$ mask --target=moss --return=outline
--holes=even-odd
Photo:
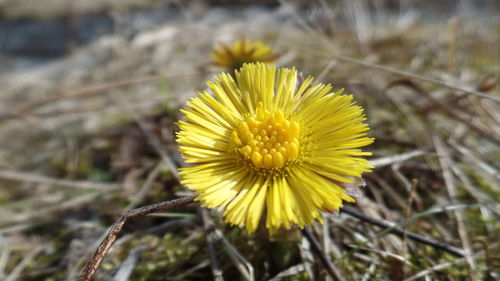
[[[166,233],[163,237],[159,238],[153,235],[145,235],[139,238],[133,239],[123,247],[118,254],[119,258],[119,262],[108,263],[107,265],[103,264],[103,269],[114,270],[126,259],[132,249],[138,246],[144,245],[149,246],[141,254],[136,266],[131,276],[131,280],[164,280],[166,275],[175,275],[182,271],[182,267],[188,263],[194,263],[197,259],[192,259],[193,254],[199,252],[201,241],[187,242],[183,236]]]

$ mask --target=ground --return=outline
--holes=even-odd
[[[138,5],[118,8],[111,4],[94,9],[70,10],[69,15],[57,6],[48,17],[6,0],[0,7],[4,17],[13,20],[40,18],[72,23],[89,13],[97,17],[104,14],[113,20],[112,28],[81,43],[70,41],[81,34],[68,36],[63,52],[41,62],[27,61],[25,54],[2,53],[0,70],[0,280],[75,280],[106,230],[125,211],[141,206],[189,195],[189,191],[179,184],[168,162],[181,163],[174,137],[179,111],[187,99],[205,88],[205,83],[222,70],[210,64],[210,50],[222,42],[230,42],[243,36],[264,41],[280,54],[277,66],[293,66],[303,73],[354,95],[358,104],[364,107],[375,143],[367,149],[373,153],[374,172],[364,175],[367,183],[355,204],[347,204],[351,209],[379,221],[390,221],[402,228],[461,250],[461,257],[405,236],[398,236],[347,213],[325,214],[325,224],[311,227],[322,247],[346,280],[498,280],[499,183],[500,103],[500,23],[497,15],[500,9],[494,1],[449,1],[440,6],[429,1],[319,1],[312,4],[305,1],[294,1],[229,4],[224,1],[194,1]],[[192,205],[178,209],[129,221],[98,271],[95,280],[208,280],[211,276],[209,253],[199,207]],[[215,241],[215,255],[226,280],[321,280],[330,278],[312,251],[309,243],[297,230],[271,242],[262,232],[247,236],[240,228],[227,226],[216,211],[208,210],[210,219],[219,231]],[[134,13],[159,20],[137,20]]]

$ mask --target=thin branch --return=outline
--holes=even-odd
[[[131,218],[142,216],[149,214],[168,210],[185,206],[194,202],[195,196],[191,196],[168,201],[166,201],[151,205],[146,206],[129,211],[120,217],[109,229],[104,238],[90,259],[78,280],[81,281],[89,281],[95,273],[104,258],[109,251],[116,239],[126,221]]]
[[[302,232],[306,238],[310,243],[312,247],[313,252],[315,253],[322,263],[324,267],[332,278],[335,280],[340,281],[345,281],[340,272],[326,255],[323,250],[322,250],[320,245],[309,228],[304,228]]]
[[[223,275],[218,262],[217,258],[215,254],[215,248],[214,244],[216,241],[216,235],[214,231],[215,229],[213,223],[209,220],[207,209],[202,207],[198,207],[199,212],[202,218],[203,226],[205,232],[208,252],[211,266],[212,275],[215,281],[224,281]]]
[[[389,232],[402,236],[406,235],[408,239],[409,238],[413,240],[445,251],[459,257],[464,257],[464,251],[461,249],[439,241],[402,229],[396,226],[392,223],[370,217],[358,212],[350,207],[344,207],[341,209],[341,213],[348,214],[365,222],[384,228],[388,229]]]

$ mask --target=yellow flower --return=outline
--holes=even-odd
[[[214,64],[223,67],[232,71],[234,69],[238,69],[245,63],[261,62],[266,63],[271,63],[275,61],[278,55],[272,53],[271,48],[261,41],[251,41],[247,39],[239,39],[231,45],[221,45],[221,47],[214,49],[212,53],[212,60]]]
[[[185,119],[179,122],[180,130],[177,136],[181,154],[190,166],[181,169],[181,182],[196,193],[204,206],[224,211],[224,218],[228,223],[246,228],[250,234],[256,230],[263,212],[267,212],[266,225],[270,231],[295,226],[302,228],[316,219],[321,222],[320,212],[338,210],[342,205],[343,200],[350,202],[354,201],[340,184],[349,183],[372,168],[364,157],[372,154],[358,149],[373,142],[372,138],[365,137],[369,126],[363,123],[365,119],[362,108],[353,104],[353,95],[342,95],[342,90],[331,94],[332,85],[313,84],[313,78],[309,77],[299,84],[296,69],[281,68],[277,72],[274,66],[259,63],[244,65],[239,71],[235,71],[236,82],[231,75],[223,73],[207,84],[213,95],[205,91],[187,102],[188,108],[181,110]]]

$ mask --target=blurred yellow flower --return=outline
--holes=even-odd
[[[229,70],[239,69],[244,63],[253,63],[255,62],[272,63],[277,59],[277,55],[272,53],[271,47],[260,41],[252,41],[244,38],[238,40],[231,45],[224,44],[219,47],[214,49],[212,53],[212,60],[214,64],[225,68]]]
[[[213,95],[205,91],[187,102],[188,107],[182,110],[185,119],[179,122],[180,129],[177,138],[182,156],[190,166],[181,169],[181,182],[196,193],[198,201],[202,201],[204,206],[219,209],[228,223],[245,227],[250,234],[257,229],[263,212],[267,212],[266,225],[270,231],[295,226],[302,228],[316,219],[321,222],[320,211],[336,211],[343,205],[343,201],[354,202],[353,198],[349,196],[341,185],[349,183],[372,168],[363,156],[370,156],[371,152],[363,152],[359,148],[370,144],[374,140],[365,136],[368,130],[362,108],[353,104],[353,95],[342,95],[342,90],[331,94],[332,85],[313,84],[313,78],[309,77],[299,84],[296,69],[281,68],[277,72],[274,66],[258,63],[244,65],[239,71],[235,71],[236,82],[231,75],[223,73],[207,84]]]

